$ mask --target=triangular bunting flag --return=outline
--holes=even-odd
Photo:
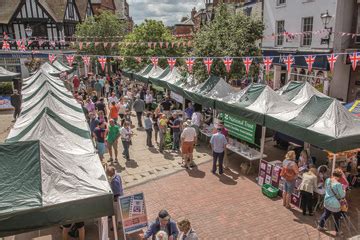
[[[352,68],[354,72],[355,71],[357,66],[357,64],[360,60],[360,54],[359,52],[355,52],[351,54],[348,55],[350,55],[349,57],[352,64]]]
[[[82,56],[82,58],[84,65],[89,66],[90,64],[90,56]]]
[[[170,67],[171,72],[172,71],[176,63],[176,58],[168,58],[167,61]]]
[[[263,59],[263,62],[265,66],[265,71],[267,76],[269,74],[270,70],[273,60],[273,58],[267,57]]]
[[[79,50],[82,50],[83,46],[83,42],[79,42]]]
[[[224,59],[223,57],[223,61],[225,65],[227,73],[229,73],[231,69],[231,66],[233,62],[233,59],[229,57],[225,57]]]
[[[289,54],[284,60],[283,60],[286,66],[288,74],[292,73],[291,72],[291,66],[293,65],[294,61],[294,60],[293,56]]]
[[[75,56],[73,55],[66,55],[66,58],[69,65],[71,67],[73,63]]]
[[[211,58],[204,58],[204,60],[203,61],[206,67],[208,74],[210,74],[211,68],[212,62],[213,64],[213,59]]]
[[[330,55],[328,55],[327,58],[329,63],[330,71],[333,72],[336,60],[337,60],[338,56],[339,55],[332,54]]]
[[[312,72],[312,67],[315,61],[315,56],[310,55],[306,57],[305,56],[305,60],[308,66],[308,71],[311,72]]]
[[[3,41],[2,50],[7,50],[5,51],[10,50],[10,45],[8,41],[4,40]]]
[[[158,64],[158,57],[151,57],[151,61],[154,67],[156,68]]]
[[[185,60],[188,70],[189,73],[192,73],[194,62],[195,64],[195,58],[191,57],[192,58],[187,58],[186,61]]]
[[[242,59],[245,66],[246,72],[246,74],[248,74],[250,69],[250,67],[252,63],[253,59],[249,57],[244,58],[246,59]]]
[[[52,64],[56,58],[57,57],[53,54],[49,54],[48,57],[50,64]]]
[[[97,58],[99,59],[98,60],[100,64],[103,71],[105,70],[106,59],[107,61],[106,57],[102,56]]]

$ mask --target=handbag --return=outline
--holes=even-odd
[[[344,198],[338,198],[336,193],[335,192],[332,187],[331,182],[330,183],[330,188],[332,192],[333,193],[335,198],[339,201],[340,205],[340,208],[342,212],[347,212],[348,210],[348,204],[346,199]]]

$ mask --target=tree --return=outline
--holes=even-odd
[[[167,65],[166,57],[179,56],[182,56],[186,49],[183,47],[176,47],[172,48],[171,43],[177,41],[172,35],[170,31],[161,21],[151,20],[146,20],[144,22],[134,28],[133,32],[126,36],[124,40],[124,44],[120,45],[120,52],[122,56],[125,56],[124,62],[122,64],[123,67],[132,69],[137,70],[141,69],[145,64],[150,62],[148,57],[165,57],[159,59],[159,65],[165,68]],[[156,48],[149,48],[147,42],[157,43]],[[142,64],[140,64],[132,57],[142,57]],[[157,44],[161,42],[163,43],[162,48]],[[165,46],[167,42],[169,44],[167,49]]]
[[[194,41],[194,48],[193,55],[201,57],[250,56],[258,55],[261,53],[259,48],[256,45],[256,40],[261,38],[264,27],[260,20],[256,20],[242,14],[230,14],[225,5],[220,5],[216,10],[214,20],[208,25],[203,26],[196,35]],[[240,59],[234,59],[232,65],[230,74],[226,73],[225,66],[222,59],[216,58],[213,62],[211,73],[212,74],[223,77],[227,77],[227,79],[240,78],[245,75],[245,68]],[[195,79],[202,81],[206,80],[207,74],[206,69],[203,63],[198,59],[194,67],[195,73]],[[254,74],[258,70],[252,66],[251,73]]]
[[[94,17],[90,17],[86,19],[83,23],[77,25],[75,34],[79,42],[91,42],[90,47],[86,48],[84,43],[82,51],[90,54],[103,55],[108,55],[113,53],[117,53],[117,48],[111,48],[110,44],[106,47],[104,47],[103,42],[116,42],[121,41],[124,37],[126,33],[126,25],[122,20],[117,19],[115,15],[107,11],[103,11],[100,15]],[[94,42],[100,42],[96,48]]]

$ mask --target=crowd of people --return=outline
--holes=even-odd
[[[345,194],[349,187],[349,183],[346,176],[341,168],[336,168],[330,177],[330,170],[324,165],[316,168],[306,150],[302,150],[298,161],[296,161],[296,152],[292,150],[287,153],[283,162],[283,168],[280,175],[284,180],[283,203],[285,207],[290,209],[291,195],[294,193],[296,181],[299,175],[301,175],[301,182],[298,188],[300,190],[301,202],[301,207],[303,215],[314,216],[314,203],[316,198],[323,197],[324,207],[324,211],[318,223],[318,229],[322,231],[326,230],[324,226],[329,217],[333,215],[335,230],[337,235],[341,235],[343,234],[340,230],[341,218],[346,220],[347,202],[346,204]]]

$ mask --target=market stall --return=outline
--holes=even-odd
[[[0,67],[0,82],[11,81],[16,78],[19,78],[21,74],[19,73],[17,73],[9,71],[6,69],[2,67]]]
[[[50,226],[72,223],[100,217],[113,215],[113,196],[100,160],[94,148],[89,132],[89,128],[81,107],[75,100],[68,97],[72,94],[63,86],[58,86],[53,83],[62,81],[50,75],[44,69],[40,69],[37,73],[28,80],[30,83],[23,93],[27,96],[24,100],[22,112],[10,132],[4,144],[0,144],[1,180],[2,186],[0,193],[0,237],[43,228]]]

